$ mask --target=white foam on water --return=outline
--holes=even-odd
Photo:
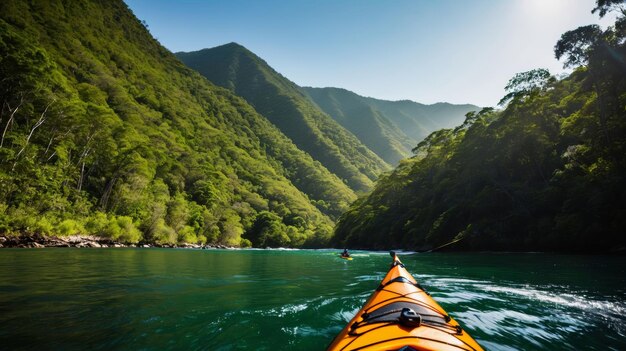
[[[494,301],[505,302],[506,300],[491,294],[462,290],[463,291],[445,292],[438,292],[435,297],[436,301],[441,303],[458,304],[473,304],[479,300],[489,300]]]
[[[380,274],[382,275],[365,275],[357,276],[352,278],[353,280],[358,282],[371,281],[381,281],[384,276],[384,274]]]
[[[456,284],[454,285],[463,284],[473,284],[471,285],[478,284],[485,284],[489,283],[485,281],[476,280],[461,278],[438,278],[433,280],[436,284],[441,285],[447,285]]]
[[[328,305],[337,300],[336,298],[320,298],[321,301],[317,302],[315,301],[311,301],[311,303],[313,303],[314,308],[317,309],[318,309],[327,305]]]
[[[550,303],[561,306],[578,309],[583,311],[601,314],[616,315],[624,315],[626,312],[626,303],[614,301],[600,301],[594,300],[583,295],[578,295],[566,293],[556,293],[538,290],[530,287],[514,287],[492,286],[486,286],[482,289],[498,293],[510,294],[524,297],[532,300]]]
[[[289,315],[296,314],[305,310],[310,306],[306,302],[301,304],[293,304],[282,306],[277,308],[273,308],[265,310],[241,310],[236,313],[246,315],[259,315],[269,317],[277,317],[281,318]],[[226,316],[230,316],[227,312]]]
[[[459,313],[455,316],[465,324],[472,325],[474,329],[479,329],[485,333],[492,336],[509,337],[515,335],[522,336],[528,341],[536,345],[541,345],[541,341],[555,342],[556,341],[562,341],[563,335],[558,333],[554,333],[545,328],[546,323],[550,322],[552,315],[540,316],[535,316],[511,310],[506,310],[503,309],[495,311],[483,311],[473,310]]]
[[[333,313],[331,316],[331,320],[336,321],[342,322],[344,324],[350,321],[356,314],[360,309],[360,307],[355,307],[355,308],[347,310],[342,309],[337,312]]]

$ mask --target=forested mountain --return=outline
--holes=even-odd
[[[243,99],[224,88],[216,87],[199,74],[186,66],[155,40],[121,0],[101,1],[9,1],[0,3],[0,232],[51,234],[97,234],[128,242],[208,242],[235,245],[280,246],[321,245],[329,237],[334,219],[356,198],[354,192],[337,177],[303,151]],[[337,165],[359,190],[365,189],[385,165],[354,145],[333,144]],[[355,164],[344,159],[341,149],[360,153]],[[314,142],[325,142],[324,136]]]
[[[399,101],[388,101],[360,96],[348,90],[337,88],[319,88],[303,87],[302,89],[312,101],[316,103],[321,109],[354,134],[368,147],[387,162],[396,166],[400,160],[411,155],[411,149],[433,131],[445,128],[454,127],[462,123],[467,112],[481,110],[475,105],[455,105],[447,103],[439,103],[431,105],[426,105],[407,100]]]
[[[437,103],[430,105],[421,104],[410,100],[390,101],[367,98],[368,103],[381,112],[390,120],[398,126],[406,135],[421,141],[433,131],[445,128],[453,128],[464,122],[464,116],[467,112],[474,111],[478,111],[482,108],[469,104],[458,105],[442,102]]]
[[[199,72],[214,83],[229,89],[246,99],[259,113],[266,117],[273,123],[301,149],[307,152],[329,170],[345,181],[354,191],[362,193],[370,190],[374,181],[382,172],[390,169],[389,165],[364,145],[351,133],[322,111],[303,94],[298,86],[274,70],[263,60],[239,44],[231,43],[221,46],[189,53],[181,52],[175,54],[186,64]]]
[[[405,161],[392,173],[381,179],[370,195],[357,201],[340,220],[336,229],[335,243],[352,247],[432,249],[455,241],[454,249],[500,250],[610,251],[626,249],[626,112],[626,12],[622,1],[598,0],[596,10],[602,15],[617,9],[618,19],[614,26],[603,31],[596,25],[585,26],[565,33],[555,46],[556,57],[564,60],[566,66],[576,68],[569,77],[558,80],[542,69],[516,74],[506,87],[508,93],[501,102],[507,106],[502,110],[484,109],[478,113],[469,113],[461,127],[433,132],[415,148],[415,156]]]

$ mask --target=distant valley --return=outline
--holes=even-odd
[[[471,104],[457,105],[446,103],[439,103],[427,105],[408,100],[390,101],[360,96],[350,91],[339,88],[319,88],[303,87],[302,89],[320,108],[353,133],[367,146],[387,162],[395,166],[402,159],[412,155],[411,151],[422,140],[434,131],[445,128],[454,128],[463,122],[467,113],[473,111],[480,111],[480,107]]]

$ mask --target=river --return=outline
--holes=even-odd
[[[21,350],[323,350],[376,288],[389,266],[390,256],[381,252],[355,252],[353,261],[341,260],[333,250],[195,250],[173,249],[51,249],[0,249],[0,349]],[[430,253],[400,255],[407,268],[445,309],[487,350],[626,350],[626,256],[581,256],[545,254]]]

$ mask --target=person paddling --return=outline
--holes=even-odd
[[[350,257],[350,255],[347,249],[348,248],[344,248],[344,250],[342,254],[340,255],[343,257]]]

